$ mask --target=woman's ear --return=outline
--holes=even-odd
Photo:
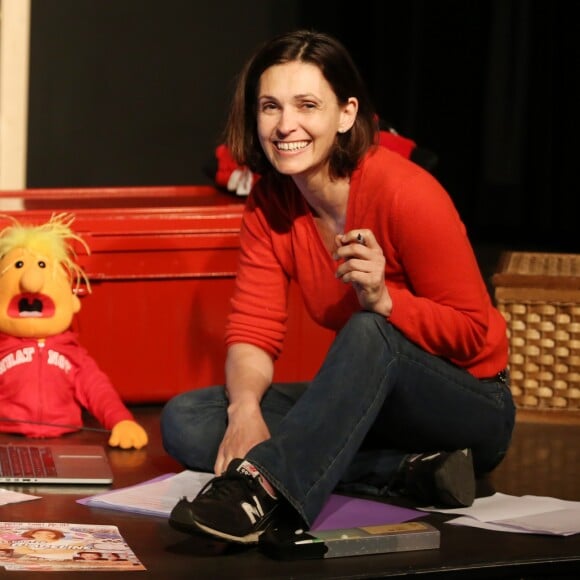
[[[339,123],[338,132],[341,133],[345,133],[349,131],[352,127],[356,119],[358,111],[358,100],[354,97],[350,97],[347,101],[342,107]]]

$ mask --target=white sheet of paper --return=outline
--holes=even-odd
[[[493,531],[504,532],[535,534],[539,533],[535,530],[513,529],[499,524],[488,522],[484,522],[471,518],[468,516],[462,516],[446,522],[446,524],[479,528]]]
[[[477,498],[471,506],[466,508],[440,509],[432,507],[418,508],[422,510],[465,516],[446,522],[455,525],[461,525],[511,532],[565,535],[580,533],[580,502],[571,501],[548,497],[538,496],[512,496],[500,493],[496,493],[491,496],[483,498]]]
[[[0,488],[0,505],[5,505],[13,503],[17,503],[36,499],[40,499],[40,496],[36,496],[13,491],[2,488]]]
[[[88,497],[78,501],[83,504],[91,506],[103,507],[152,515],[167,517],[175,505],[181,498],[186,497],[191,500],[196,496],[206,482],[213,478],[215,474],[190,471],[186,470],[178,474],[172,474],[144,483]]]

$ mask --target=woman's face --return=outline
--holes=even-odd
[[[337,133],[349,131],[355,121],[358,104],[356,98],[351,98],[344,104],[340,104],[331,86],[326,80],[317,66],[299,61],[294,61],[287,63],[273,66],[265,70],[260,79],[258,90],[257,115],[257,129],[260,142],[266,156],[275,169],[282,174],[293,176],[310,175],[326,170],[330,153],[334,144]]]
[[[31,534],[34,539],[40,541],[55,541],[59,539],[59,535],[54,532],[50,530],[37,530],[32,534]]]
[[[101,554],[97,552],[81,552],[78,556],[84,560],[98,560],[102,558]]]

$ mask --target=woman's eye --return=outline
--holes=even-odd
[[[316,102],[305,101],[300,103],[298,107],[301,111],[309,113],[310,112],[318,109],[319,108]]]

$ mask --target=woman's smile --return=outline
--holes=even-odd
[[[301,141],[295,141],[291,142],[281,141],[276,141],[275,144],[276,148],[280,151],[287,152],[293,152],[302,150],[306,148],[310,143],[310,141],[305,140]]]

